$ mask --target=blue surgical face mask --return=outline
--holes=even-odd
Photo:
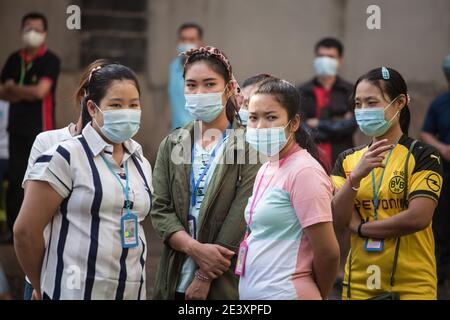
[[[314,66],[315,72],[317,76],[334,76],[337,74],[338,64],[338,60],[334,58],[323,56],[324,57],[319,57],[315,58],[314,62]]]
[[[179,43],[177,46],[177,52],[180,54],[184,52],[186,52],[192,49],[196,49],[197,47],[197,45],[190,43]]]
[[[261,128],[259,129],[255,128],[247,127],[246,136],[246,141],[257,151],[267,156],[271,157],[279,153],[286,145],[288,141],[288,137],[286,139],[285,128],[289,125],[290,121],[286,126],[282,127]]]
[[[222,96],[226,89],[222,92],[201,94],[185,94],[185,108],[191,115],[194,119],[199,120],[206,122],[211,122],[217,118],[222,112],[224,108],[222,101]]]
[[[385,110],[389,108],[398,97],[397,97],[387,106],[385,108],[381,107],[373,107],[362,109],[355,109],[355,117],[359,127],[362,132],[366,135],[372,137],[378,137],[384,135],[388,131],[392,124],[393,119],[396,117],[399,112],[399,110],[388,122],[385,118]]]
[[[110,110],[103,111],[95,104],[97,108],[103,115],[103,126],[99,127],[101,131],[107,139],[115,143],[122,143],[127,140],[132,138],[136,134],[140,127],[141,110],[132,109],[128,109]]]
[[[246,126],[248,122],[248,118],[249,114],[248,110],[246,109],[241,108],[239,111],[239,116],[241,120],[243,125]]]

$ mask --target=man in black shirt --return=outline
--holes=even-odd
[[[343,54],[344,48],[342,44],[339,40],[332,38],[326,38],[319,41],[315,47],[315,58],[314,62],[315,76],[313,79],[299,87],[302,98],[302,113],[307,125],[311,130],[319,148],[321,160],[330,168],[332,168],[339,154],[353,146],[353,134],[357,127],[352,108],[349,99],[352,93],[353,85],[338,76],[339,68],[343,61]]]
[[[10,168],[9,175],[9,185],[7,195],[7,213],[8,225],[11,232],[23,199],[23,191],[21,185],[24,174],[26,170],[28,157],[35,138],[40,132],[55,129],[54,121],[55,117],[54,110],[55,92],[57,80],[60,68],[60,60],[55,54],[48,50],[45,43],[47,35],[47,19],[40,13],[31,13],[24,16],[22,20],[22,37],[24,48],[11,54],[2,70],[0,78],[0,98],[10,102],[9,121],[8,127],[9,137]]]

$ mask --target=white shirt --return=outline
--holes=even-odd
[[[76,125],[72,123],[66,127],[59,129],[42,132],[38,134],[34,142],[29,156],[27,168],[24,177],[22,184],[22,189],[26,181],[28,180],[30,171],[35,163],[36,159],[40,156],[46,151],[64,141],[72,138],[75,133],[75,129]]]
[[[9,120],[9,103],[8,101],[0,100],[0,159],[9,159],[9,137],[7,129]]]
[[[42,266],[41,283],[41,290],[53,299],[146,299],[145,266],[147,248],[144,230],[140,224],[149,213],[151,206],[151,166],[143,156],[141,146],[131,139],[123,143],[126,150],[120,167],[112,158],[113,147],[104,141],[89,123],[84,129],[82,135],[65,141],[55,148],[38,157],[28,179],[46,181],[65,199],[51,222],[51,234]],[[130,200],[134,202],[132,212],[138,216],[139,245],[135,248],[123,249],[120,238],[120,223],[125,198],[121,186],[103,161],[102,156],[107,160],[115,172],[123,176],[125,172],[123,164],[128,161]]]
[[[22,184],[22,188],[24,188],[26,182],[29,178],[29,174],[37,158],[43,154],[46,151],[56,146],[60,143],[66,140],[71,139],[76,132],[75,129],[76,125],[72,123],[66,127],[59,129],[46,131],[38,134],[34,142],[29,156],[27,168],[24,177]],[[44,237],[45,245],[47,246],[48,241],[50,234],[50,224],[48,224],[44,231]],[[31,283],[27,276],[26,277],[26,282]]]

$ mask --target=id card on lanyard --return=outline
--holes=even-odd
[[[194,176],[194,169],[193,169],[195,157],[195,141],[192,147],[191,156],[191,175],[190,179],[191,195],[191,210],[196,208],[197,202],[197,197],[204,195],[203,189],[199,188],[202,181],[207,174],[216,156],[217,151],[218,151],[226,139],[227,138],[226,131],[222,134],[222,140],[217,144],[213,150],[206,166],[205,166],[198,179],[196,180]],[[197,218],[190,213],[188,215],[188,220],[189,232],[193,239],[197,238]],[[227,129],[231,129],[231,123],[227,128]]]
[[[249,215],[249,219],[247,224],[246,231],[244,238],[239,247],[235,271],[236,275],[240,276],[244,275],[245,271],[245,264],[247,256],[248,250],[248,245],[247,240],[250,234],[250,229],[255,207],[262,198],[265,193],[270,185],[273,179],[277,172],[282,166],[286,160],[287,160],[288,156],[280,161],[278,169],[272,175],[266,185],[259,198],[258,196],[262,181],[264,179],[266,171],[269,166],[270,162],[266,165],[260,178],[257,185],[252,201],[250,205]]]
[[[138,224],[138,216],[130,210],[134,209],[133,208],[133,202],[129,200],[129,183],[128,164],[128,160],[124,162],[125,170],[125,186],[123,186],[121,179],[113,170],[107,160],[102,156],[102,158],[109,170],[113,175],[119,183],[122,189],[125,199],[123,209],[125,209],[125,215],[122,210],[122,215],[120,221],[121,239],[121,243],[123,248],[133,248],[138,246],[139,233]]]
[[[372,183],[372,193],[373,197],[374,215],[374,220],[377,222],[378,218],[379,193],[381,188],[382,182],[387,165],[390,157],[395,147],[390,150],[390,151],[387,157],[378,183],[378,187],[376,186],[375,181],[375,174],[373,169],[371,173]],[[384,239],[375,239],[367,238],[364,245],[365,252],[382,252],[384,248]]]

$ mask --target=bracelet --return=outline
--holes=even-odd
[[[195,273],[195,277],[199,280],[205,282],[210,282],[211,280],[210,278],[204,275],[198,270]]]
[[[348,177],[349,183],[350,181],[351,189],[356,192],[359,190],[359,187],[357,188],[353,186],[353,182],[351,176],[352,173],[350,173]]]
[[[362,235],[361,231],[362,227],[362,225],[366,223],[366,221],[362,220],[358,227],[357,232],[359,237],[364,238],[366,238]]]

